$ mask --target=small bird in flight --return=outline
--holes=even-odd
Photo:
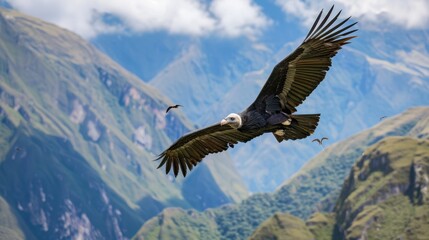
[[[383,116],[379,118],[380,121],[388,116]]]
[[[177,105],[172,105],[167,108],[166,113],[168,113],[170,109],[174,108],[183,107],[182,105],[176,104]]]
[[[320,146],[321,144],[323,147],[323,141],[325,140],[329,140],[327,137],[323,137],[320,139],[317,138],[312,140],[312,142],[318,142]]]

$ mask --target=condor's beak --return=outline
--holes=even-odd
[[[222,126],[228,123],[229,122],[225,119],[223,119],[220,123],[221,127]]]

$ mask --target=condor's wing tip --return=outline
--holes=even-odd
[[[152,160],[154,161],[158,161],[161,160],[161,161],[158,166],[157,169],[161,168],[166,163],[168,159],[168,157],[167,157],[165,152],[162,152],[162,153],[158,155],[156,159]]]
[[[157,161],[161,160],[161,161],[157,167],[157,170],[165,165],[166,165],[165,174],[167,175],[169,174],[171,170],[173,170],[173,174],[176,179],[179,174],[179,172],[182,172],[183,177],[186,177],[187,173],[187,171],[186,167],[180,166],[180,169],[178,166],[174,166],[174,162],[169,164],[167,163],[169,159],[165,152],[164,152],[159,155],[158,155],[156,159],[155,159],[152,161]]]

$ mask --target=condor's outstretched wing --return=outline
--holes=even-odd
[[[254,103],[255,108],[265,109],[269,106],[279,104],[271,101],[280,101],[281,108],[284,112],[291,113],[295,112],[298,105],[302,103],[324,78],[331,65],[331,60],[341,48],[345,44],[349,43],[348,41],[357,36],[349,36],[358,29],[348,30],[357,23],[344,26],[350,17],[336,24],[335,23],[341,11],[334,17],[330,21],[329,18],[333,10],[333,6],[319,24],[323,10],[319,14],[311,29],[301,45],[290,55],[276,65],[268,79]]]
[[[227,150],[231,146],[240,142],[246,142],[262,134],[264,129],[250,132],[243,132],[226,125],[215,124],[206,128],[194,131],[183,136],[179,139],[166,150],[158,156],[157,160],[162,159],[158,167],[159,168],[166,164],[166,175],[173,168],[174,175],[177,176],[179,172],[179,167],[185,177],[187,173],[187,169],[192,170],[193,166],[196,166],[206,155]]]

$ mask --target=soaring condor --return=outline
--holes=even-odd
[[[254,102],[241,113],[232,113],[218,123],[208,127],[191,132],[183,136],[158,156],[157,160],[161,160],[158,168],[165,166],[167,175],[172,167],[176,177],[181,169],[183,176],[187,175],[187,169],[191,170],[208,154],[224,151],[240,142],[246,142],[265,133],[272,133],[277,141],[302,139],[307,137],[313,133],[318,124],[320,114],[295,114],[297,106],[301,104],[312,92],[324,78],[331,65],[331,60],[341,48],[356,36],[350,36],[358,29],[350,29],[357,23],[346,24],[350,17],[336,24],[341,11],[330,20],[333,6],[321,21],[323,9],[319,14],[305,39],[297,49],[275,66],[271,74]]]

